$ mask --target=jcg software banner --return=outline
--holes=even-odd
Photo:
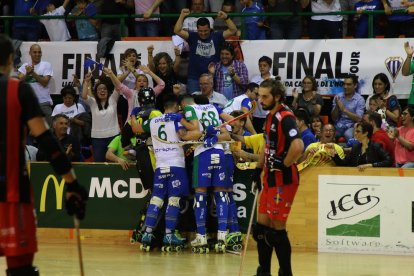
[[[400,255],[414,255],[414,177],[407,177],[367,176],[319,175],[318,238],[318,248],[320,252],[333,252]]]

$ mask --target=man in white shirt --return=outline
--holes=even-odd
[[[19,73],[18,78],[26,83],[30,84],[34,91],[38,99],[41,108],[49,125],[51,125],[51,118],[53,101],[50,95],[50,80],[53,76],[53,70],[51,64],[48,62],[41,60],[42,56],[42,51],[40,45],[36,44],[32,44],[30,48],[29,54],[31,58],[31,62],[25,63],[18,69]]]
[[[193,95],[202,95],[208,98],[210,104],[216,104],[218,107],[223,108],[227,104],[228,100],[224,95],[214,91],[213,88],[213,77],[209,74],[205,73],[200,76],[199,81],[201,91],[194,92]]]
[[[65,19],[41,19],[40,21],[45,27],[47,31],[50,41],[67,41],[71,39],[66,23]],[[60,0],[51,0],[46,8],[47,12],[44,16],[61,16],[65,14],[66,8],[71,0],[65,0],[63,4],[59,6]]]

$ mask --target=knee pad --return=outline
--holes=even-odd
[[[268,245],[273,247],[280,243],[286,236],[287,238],[287,234],[286,230],[277,230],[270,228],[269,229],[265,235],[265,240]]]
[[[150,201],[150,206],[151,204],[156,206],[161,209],[163,205],[164,201],[164,200],[156,196],[153,196]]]
[[[206,201],[206,195],[207,197],[206,193],[196,193],[195,197],[194,198],[194,203],[193,208],[198,208],[202,205],[200,204]]]
[[[267,232],[268,227],[264,225],[257,223],[252,226],[252,234],[255,241],[258,242],[260,240],[264,240]]]
[[[39,276],[39,272],[38,268],[30,265],[25,265],[27,266],[18,267],[6,270],[6,275],[9,276]]]
[[[227,203],[228,205],[229,201],[228,193],[224,191],[217,191],[215,192],[214,193],[215,197],[214,197],[216,205],[219,201],[223,203]]]
[[[168,200],[168,206],[173,206],[179,208],[180,208],[180,197],[169,197]]]

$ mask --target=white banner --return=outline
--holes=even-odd
[[[241,42],[241,46],[250,78],[255,75],[259,74],[258,65],[259,58],[265,55],[270,57],[273,61],[273,75],[280,75],[287,87],[289,96],[293,88],[300,87],[302,80],[306,74],[314,75],[318,82],[319,94],[336,94],[342,92],[342,80],[345,73],[352,73],[359,76],[359,92],[368,95],[373,93],[372,84],[373,77],[378,73],[385,73],[390,79],[392,92],[400,98],[407,98],[411,90],[412,76],[404,77],[401,73],[401,68],[406,55],[403,44],[407,39],[333,39],[331,40],[280,40],[246,41]],[[83,75],[83,63],[86,57],[96,58],[96,42],[40,42],[43,52],[43,60],[51,62],[54,70],[53,82],[54,86],[53,93],[59,93],[61,87],[72,81],[72,74]],[[171,41],[120,41],[115,43],[111,58],[100,61],[114,70],[118,70],[120,63],[120,55],[128,48],[136,49],[143,64],[147,64],[147,46],[154,44],[155,52],[166,51],[174,58],[173,45]],[[23,62],[30,61],[29,53],[30,42],[24,42],[21,48]]]
[[[402,255],[414,255],[414,177],[360,176],[328,175],[319,175],[318,234],[318,251],[323,252],[333,252]]]

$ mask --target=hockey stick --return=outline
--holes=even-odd
[[[83,261],[81,245],[80,228],[79,230],[80,226],[79,220],[78,220],[75,215],[74,219],[74,223],[76,231],[77,241],[77,245],[79,258],[80,270],[80,275],[83,276],[84,276],[84,272]]]
[[[255,110],[257,105],[256,101],[252,101],[252,107],[249,111],[242,114],[228,121],[221,124],[221,125],[214,127],[217,129],[219,129],[234,122],[246,117],[253,113]]]
[[[192,144],[190,145],[197,144],[202,144],[205,142],[201,141],[193,141],[195,140],[189,141],[170,141],[162,139],[158,136],[154,135],[152,137],[156,140],[163,143],[177,145],[185,145]],[[229,141],[220,141],[216,143],[218,144],[225,144],[237,142],[235,140],[231,140]]]
[[[246,241],[244,246],[243,251],[241,255],[241,259],[239,271],[239,276],[242,276],[244,263],[249,238],[252,226],[254,215],[256,211],[256,205],[259,192],[258,189],[256,189],[250,217],[249,221],[248,228],[246,235]]]

